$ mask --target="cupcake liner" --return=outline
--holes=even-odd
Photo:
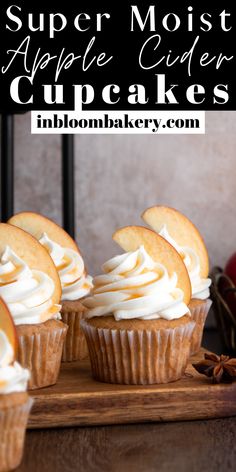
[[[192,320],[186,324],[175,328],[154,330],[125,330],[97,328],[89,324],[86,320],[82,320],[81,325],[86,337],[88,346],[93,377],[97,380],[109,383],[139,385],[165,383],[177,380],[182,377],[186,368],[190,352],[190,340],[195,324]]]
[[[15,469],[20,463],[22,459],[26,427],[30,410],[34,401],[30,398],[28,398],[27,402],[23,404],[7,408],[0,411],[0,472],[4,472]]]
[[[190,351],[190,355],[194,355],[195,354],[200,350],[202,341],[204,325],[209,311],[212,304],[212,301],[209,299],[205,300],[203,300],[202,303],[196,304],[191,304],[191,300],[189,306],[189,308],[191,313],[191,317],[193,321],[195,321],[196,324],[192,335],[191,342]]]
[[[63,362],[67,362],[85,359],[88,355],[88,351],[87,344],[84,334],[80,326],[80,322],[84,317],[84,311],[79,312],[62,309],[61,315],[62,317],[62,321],[68,326],[68,330],[65,341],[63,349],[62,360]]]
[[[58,327],[53,327],[53,329],[47,329],[31,334],[21,334],[19,337],[18,353],[17,360],[23,367],[30,370],[30,379],[28,385],[28,389],[31,390],[56,384],[60,368],[63,345],[68,327],[59,321],[58,323]]]

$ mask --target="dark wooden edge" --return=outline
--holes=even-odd
[[[129,423],[173,421],[216,418],[232,416],[236,415],[236,393],[235,384],[230,385],[209,385],[208,389],[204,383],[202,388],[190,388],[187,390],[183,390],[168,392],[155,392],[142,390],[138,392],[107,392],[105,397],[102,392],[98,393],[75,395],[59,395],[53,398],[48,397],[46,407],[45,404],[45,396],[43,402],[41,396],[36,397],[35,401],[29,421],[28,427],[33,429],[71,426],[102,425]]]

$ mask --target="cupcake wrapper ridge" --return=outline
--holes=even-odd
[[[62,310],[61,314],[63,322],[68,326],[68,330],[65,341],[63,349],[62,360],[64,362],[69,362],[78,360],[82,360],[88,357],[88,352],[87,343],[83,332],[80,326],[80,322],[84,317],[84,312],[68,311]]]
[[[28,389],[31,390],[56,384],[60,368],[63,346],[67,330],[67,326],[60,323],[60,326],[51,330],[45,330],[41,332],[30,335],[19,335],[18,356],[18,362],[25,368],[30,369],[30,378],[28,386]]]
[[[4,410],[0,411],[0,472],[6,472],[15,469],[20,463],[22,459],[26,427],[30,410],[34,401],[29,397],[26,403],[8,408]]]
[[[134,330],[122,330],[97,328],[90,325],[84,319],[81,324],[87,340],[93,377],[97,380],[104,382],[120,384],[130,384],[139,385],[165,383],[173,381],[182,377],[186,368],[190,352],[190,340],[195,324],[192,320],[185,325],[171,329],[149,330],[138,331]]]
[[[212,300],[208,299],[202,302],[202,303],[195,306],[191,307],[191,301],[189,306],[191,314],[191,319],[196,323],[192,336],[191,340],[190,355],[193,355],[200,351],[202,340],[204,327],[207,316],[209,311],[212,304]]]

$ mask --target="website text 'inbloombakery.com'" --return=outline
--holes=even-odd
[[[111,112],[91,111],[81,111],[77,113],[74,111],[61,111],[57,112],[43,111],[31,111],[31,133],[44,134],[50,133],[59,134],[65,133],[72,134],[205,134],[205,111],[151,111],[131,112],[115,111]]]

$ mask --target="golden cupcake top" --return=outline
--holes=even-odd
[[[191,298],[191,284],[187,270],[180,256],[173,246],[169,244],[166,240],[151,230],[140,226],[126,226],[116,231],[113,235],[113,239],[123,250],[128,252],[137,250],[140,246],[144,246],[145,250],[153,260],[165,266],[170,276],[172,276],[176,272],[178,280],[178,287],[184,292],[184,302],[188,305]]]
[[[169,242],[178,252],[182,258],[187,268],[190,277],[192,288],[192,297],[202,299],[209,298],[209,287],[211,283],[211,280],[207,278],[209,271],[209,260],[207,250],[203,239],[198,230],[188,218],[175,209],[163,206],[154,206],[144,211],[142,215],[143,220],[155,231]]]
[[[74,240],[70,237],[68,233],[55,223],[49,219],[36,213],[28,212],[22,212],[10,218],[9,223],[22,229],[34,236],[47,251],[51,257],[57,269],[61,284],[62,290],[62,300],[67,300],[71,301],[80,299],[87,295],[90,291],[92,287],[92,277],[87,275],[83,259],[79,249]]]
[[[38,241],[29,234],[19,228],[6,224],[0,223],[0,295],[6,303],[13,317],[15,324],[29,324],[40,323],[52,318],[57,318],[59,315],[60,307],[59,302],[61,295],[61,287],[60,282],[55,265],[45,249],[40,245]]]
[[[90,296],[83,301],[88,310],[85,317],[89,318],[113,315],[116,320],[131,319],[151,320],[161,318],[168,320],[180,318],[190,313],[187,306],[191,295],[191,289],[188,274],[182,259],[172,246],[161,237],[152,231],[142,227],[129,226],[118,230],[112,237],[126,252],[109,260],[102,266],[103,274],[94,278],[94,287]]]

